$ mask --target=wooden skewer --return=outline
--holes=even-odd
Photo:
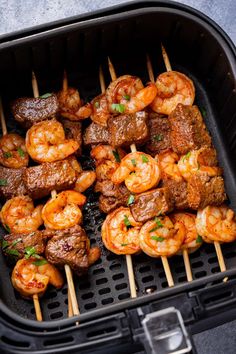
[[[135,298],[137,297],[137,293],[136,289],[134,272],[133,267],[132,259],[131,255],[126,255],[126,261],[128,274],[129,284],[130,288],[131,298]],[[108,58],[108,64],[110,75],[113,82],[117,78],[114,67],[109,57]],[[104,78],[101,67],[100,66],[99,73],[100,83],[102,92],[105,92],[105,87]],[[130,146],[131,152],[137,152],[135,144],[133,144]]]
[[[161,258],[163,266],[167,280],[169,288],[170,287],[174,286],[174,283],[172,275],[169,264],[168,259],[166,256],[161,256]],[[151,82],[155,82],[153,70],[151,61],[149,56],[148,53],[146,57],[147,63],[147,68],[149,76],[149,78]]]
[[[79,315],[79,309],[77,300],[75,290],[72,273],[71,268],[67,265],[64,266],[68,285],[68,312],[70,316],[72,312],[74,314],[72,315]],[[32,85],[34,97],[39,97],[39,92],[37,80],[34,72],[32,72]],[[65,87],[66,90],[68,86],[67,78],[66,74],[64,74],[63,85],[63,91]],[[57,193],[54,189],[51,193],[51,198],[56,198]],[[70,304],[72,308],[71,312]]]

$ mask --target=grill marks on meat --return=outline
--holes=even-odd
[[[77,155],[81,155],[82,149],[82,127],[81,122],[75,121],[72,122],[72,121],[65,119],[60,119],[60,120],[63,125],[65,132],[66,139],[72,139],[76,141],[79,145],[79,147],[75,154]]]
[[[134,202],[130,207],[131,212],[136,222],[145,222],[150,219],[154,218],[157,214],[171,212],[173,209],[173,201],[170,192],[168,188],[159,188],[143,193],[136,196]]]
[[[171,146],[170,131],[170,123],[168,118],[164,116],[157,113],[151,112],[150,114],[149,112],[149,117],[148,122],[150,134],[150,138],[146,144],[145,147],[146,152],[150,154],[150,155],[154,157],[155,155],[169,150],[173,147]]]
[[[59,107],[57,97],[55,94],[53,94],[47,98],[20,98],[15,100],[12,105],[12,111],[14,116],[17,121],[23,125],[27,129],[31,127],[35,123],[45,120],[50,119],[55,117],[58,111]]]
[[[0,196],[4,198],[5,199],[10,199],[16,196],[23,195],[27,194],[27,190],[24,184],[23,180],[23,176],[25,172],[27,169],[26,167],[17,169],[6,168],[0,166],[0,180],[3,182],[0,184],[6,184],[1,186],[0,187]]]
[[[109,140],[109,134],[107,128],[96,123],[92,122],[86,129],[84,133],[83,138],[84,145],[92,145],[103,144],[107,144]]]
[[[100,252],[97,247],[93,255],[96,257],[89,257],[90,252],[89,247],[89,241],[85,232],[78,224],[73,227],[68,229],[54,231],[54,236],[48,241],[45,252],[47,260],[51,263],[61,267],[67,264],[74,270],[77,275],[81,275],[85,274],[88,270],[88,268],[92,261],[95,262],[100,256]]]
[[[111,146],[118,147],[128,147],[134,143],[139,146],[144,144],[148,140],[149,136],[149,129],[147,123],[148,115],[145,111],[141,111],[133,114],[125,114],[117,116],[111,116],[107,121],[109,137],[109,142]]]
[[[181,154],[185,154],[191,150],[195,150],[200,148],[204,146],[211,147],[211,138],[207,130],[205,125],[201,114],[197,106],[187,106],[180,104],[178,104],[174,111],[170,114],[169,118],[171,129],[171,142],[172,148],[176,153]]]
[[[26,188],[29,195],[34,199],[41,198],[48,195],[51,191],[55,189],[59,191],[70,188],[72,188],[76,181],[78,173],[74,169],[70,160],[70,159],[48,163],[43,163],[40,165],[32,167],[25,169],[23,177]]]

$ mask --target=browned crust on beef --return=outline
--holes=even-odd
[[[164,179],[162,182],[162,186],[168,188],[171,196],[171,199],[174,205],[175,209],[181,209],[179,210],[188,209],[189,205],[188,206],[187,189],[187,182],[183,181],[178,182],[174,180],[170,179]]]
[[[67,139],[72,139],[76,141],[79,145],[79,147],[75,154],[77,155],[81,155],[82,151],[82,126],[81,122],[77,121],[72,121],[62,118],[60,120],[62,124],[65,131],[66,140]]]
[[[23,181],[23,176],[26,170],[27,170],[25,167],[17,169],[6,168],[0,166],[0,180],[6,181],[7,184],[4,186],[0,186],[0,196],[4,198],[5,199],[10,199],[14,197],[19,195],[23,195],[27,194],[27,190]]]
[[[86,129],[84,133],[83,138],[84,145],[92,145],[103,144],[107,144],[109,140],[109,134],[107,128],[92,122]]]

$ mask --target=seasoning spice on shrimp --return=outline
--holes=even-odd
[[[29,156],[26,150],[25,144],[25,140],[20,136],[18,134],[12,133],[11,134],[7,134],[1,137],[0,140],[0,163],[4,166],[9,168],[13,168],[15,169],[27,166],[29,161]]]

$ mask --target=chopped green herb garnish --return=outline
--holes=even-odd
[[[43,98],[44,99],[48,98],[52,96],[52,93],[46,93],[40,96],[39,97],[39,98]]]
[[[37,266],[40,266],[48,263],[46,259],[40,259],[33,262],[33,264]]]
[[[160,228],[157,226],[153,228],[148,232],[150,233],[155,231]]]
[[[124,113],[125,109],[125,106],[123,104],[119,104],[113,103],[111,107],[112,107],[112,110],[117,111],[119,113]]]
[[[134,167],[136,167],[136,160],[135,159],[131,159],[131,162]]]
[[[8,185],[7,180],[5,179],[0,179],[0,186],[4,186]]]
[[[126,227],[131,227],[132,226],[126,214],[124,217],[124,223]]]
[[[131,194],[128,198],[127,204],[128,206],[134,203],[135,199],[134,195]]]
[[[149,162],[149,160],[147,156],[145,155],[141,155],[142,159],[142,162],[147,163]]]
[[[7,233],[11,233],[11,231],[8,225],[6,224],[4,224],[5,229],[9,232]]]
[[[19,147],[18,149],[17,147],[17,151],[20,157],[24,157],[25,156],[25,152]]]
[[[8,158],[12,157],[12,153],[10,152],[3,152],[3,156],[6,158]]]
[[[130,244],[128,243],[122,243],[121,246],[125,247],[126,246]]]
[[[2,242],[2,249],[4,249],[8,247],[9,245],[9,243],[7,241],[3,239]]]
[[[121,160],[119,154],[117,150],[114,150],[112,151],[115,158],[116,162],[121,162]]]
[[[18,243],[22,241],[22,238],[20,238],[16,239],[16,240],[12,242],[11,246],[13,246],[13,247]]]
[[[185,155],[183,157],[183,161],[187,158],[189,158],[191,154],[191,151],[190,151]]]
[[[203,108],[201,108],[201,112],[203,117],[206,118],[207,113],[205,109]]]
[[[18,251],[19,250],[8,248],[7,248],[5,252],[10,255],[17,256],[19,256],[20,255]]]
[[[162,237],[155,236],[151,236],[151,239],[156,241],[160,242],[164,241],[164,238]]]
[[[130,96],[128,95],[124,95],[123,98],[129,101],[130,100]]]
[[[153,139],[156,141],[161,141],[163,138],[164,137],[160,134],[153,136]]]
[[[25,258],[27,259],[31,257],[32,256],[36,258],[40,258],[40,257],[37,253],[36,255],[36,251],[34,247],[27,246],[25,249]]]
[[[158,227],[163,227],[163,225],[160,220],[159,218],[155,217],[154,220]]]
[[[202,242],[202,237],[198,234],[197,238],[196,239],[196,243],[202,243],[203,241]]]
[[[96,108],[99,108],[100,106],[100,105],[99,101],[96,101],[94,105],[95,105]]]

